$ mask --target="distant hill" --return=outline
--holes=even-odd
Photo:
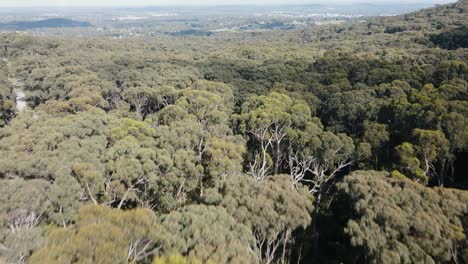
[[[309,27],[305,29],[301,29],[299,37],[300,41],[305,42],[316,43],[322,47],[330,48],[332,47],[341,49],[345,46],[355,45],[357,47],[362,46],[362,51],[369,52],[371,48],[377,51],[381,48],[386,48],[390,47],[400,49],[404,46],[407,51],[410,48],[420,49],[437,47],[448,50],[454,50],[462,48],[468,48],[468,0],[463,0],[450,4],[440,5],[406,14],[395,16],[386,16],[370,18],[363,22],[360,21],[335,25],[326,25],[322,27]],[[342,44],[346,41],[346,45]]]
[[[446,49],[468,48],[468,21],[467,17],[468,7],[468,0],[462,0],[452,4],[440,5],[433,8],[426,9],[404,15],[387,18],[377,18],[376,21],[381,20],[381,24],[385,26],[385,33],[392,34],[403,32],[415,32],[419,31],[424,33],[433,44],[441,48]]]
[[[92,25],[88,22],[76,21],[72,20],[63,18],[53,18],[37,21],[15,21],[4,23],[0,23],[0,30],[24,30],[40,28],[49,28],[72,27],[88,27]]]
[[[386,17],[376,18],[371,22],[382,24],[386,26],[386,33],[395,33],[407,31],[422,31],[435,33],[438,32],[452,30],[468,24],[467,16],[468,8],[468,0],[462,0],[455,3],[443,5],[437,5],[437,7],[425,9],[408,14],[391,17]]]

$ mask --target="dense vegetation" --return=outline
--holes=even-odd
[[[17,21],[4,23],[0,23],[0,29],[5,30],[25,30],[38,28],[51,27],[59,28],[64,27],[87,27],[91,25],[86,22],[74,21],[69,19],[59,18],[50,18],[52,19],[47,19],[36,21]]]
[[[224,33],[186,37],[175,36],[158,39],[128,39],[31,37],[23,34],[0,34],[0,93],[0,262],[15,263],[429,263],[468,263],[468,167],[468,51],[466,47],[468,1],[459,2],[398,17],[377,18],[364,22],[258,33]],[[15,93],[22,89],[26,92],[28,109],[15,110]]]

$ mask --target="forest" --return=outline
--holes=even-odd
[[[85,27],[90,25],[89,23],[74,21],[68,19],[58,18],[50,19],[28,22],[30,21],[18,21],[7,23],[0,23],[0,29],[5,30],[5,29],[10,30],[21,30],[38,28],[47,27],[53,27],[57,28],[66,27]]]
[[[102,37],[74,37],[34,36],[23,33],[0,33],[0,263],[66,264],[71,263],[139,263],[143,264],[228,263],[468,263],[468,0],[461,1],[403,15],[293,29],[250,32],[227,32],[118,39]]]

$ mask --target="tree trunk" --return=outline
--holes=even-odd
[[[297,260],[297,264],[300,264],[301,263],[302,255],[303,242],[301,240],[301,246],[300,244],[299,251]]]
[[[117,208],[120,209],[121,209],[121,208],[123,205],[128,195],[131,190],[130,188],[128,189],[127,189],[124,195],[119,203]]]
[[[287,244],[288,240],[289,242],[290,231],[291,230],[287,229],[285,235],[284,234],[283,245],[282,254],[281,263],[285,264],[286,262],[286,258]]]
[[[441,187],[443,187],[445,178],[446,178],[446,165],[447,161],[445,159],[441,162],[441,166],[439,172],[440,182],[442,183]]]
[[[452,160],[450,163],[451,177],[454,182],[455,172],[454,161]]]
[[[98,204],[96,200],[93,196],[89,187],[88,181],[86,179],[85,183],[88,193],[89,196],[93,203],[96,205]]]
[[[280,147],[281,143],[280,141],[277,142],[276,151],[276,159],[274,173],[276,175],[278,175],[282,159],[281,158],[282,154],[281,149]]]
[[[199,142],[198,145],[198,162],[202,165],[203,165],[202,161],[204,150],[203,143],[204,145],[204,138],[202,137]],[[199,188],[200,188],[199,192],[199,196],[202,197],[203,197],[204,193],[203,179],[203,175],[200,175],[198,179]]]
[[[374,169],[377,170],[378,170],[378,155],[376,154],[374,154]]]
[[[312,215],[312,221],[313,245],[313,254],[314,258],[317,258],[318,257],[319,243],[319,237],[317,225],[318,212],[322,194],[321,191],[319,191],[316,198],[315,205]]]

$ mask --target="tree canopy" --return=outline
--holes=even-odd
[[[294,18],[295,14],[273,12],[271,16],[249,15],[235,19],[229,12],[201,9],[189,14],[147,14],[148,18],[120,17],[125,10],[112,11],[121,19],[102,18],[106,25],[99,28],[42,28],[35,31],[0,33],[0,263],[262,263],[468,263],[468,164],[468,51],[466,43],[468,0],[461,1],[397,16],[361,17],[303,17],[290,26],[282,21]],[[133,34],[122,35],[113,29],[115,25]],[[228,30],[216,30],[214,26],[220,24]],[[10,17],[0,15],[0,22]],[[103,38],[101,32],[112,32]]]

